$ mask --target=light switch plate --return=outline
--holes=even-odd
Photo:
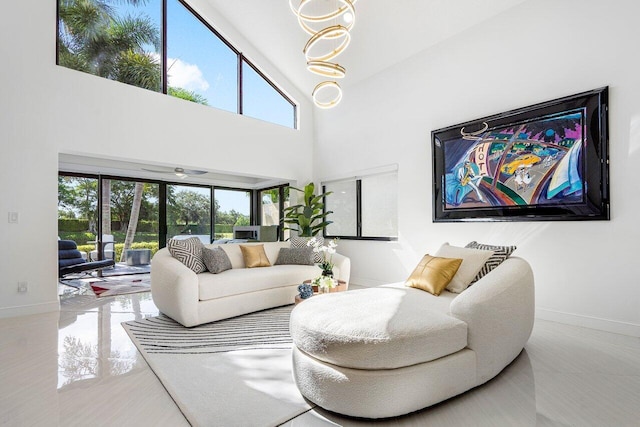
[[[11,223],[19,223],[19,213],[17,212],[9,212],[8,215],[8,222]]]

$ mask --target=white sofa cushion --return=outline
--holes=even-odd
[[[300,284],[305,280],[312,279],[320,274],[321,270],[317,266],[291,265],[278,265],[269,267],[247,268],[235,268],[218,274],[204,273],[198,274],[199,300],[202,301],[274,288]]]
[[[301,350],[322,361],[344,367],[359,369],[392,369],[430,361],[459,351],[467,345],[467,326],[465,322],[430,308],[429,303],[434,296],[422,291],[409,288],[380,287],[315,296],[299,304],[291,313],[290,330],[294,343]]]
[[[443,314],[450,315],[450,303],[459,295],[446,290],[446,289],[438,296],[417,289],[407,288],[404,282],[399,282],[397,283],[389,284],[380,286],[380,288],[395,288],[403,290],[419,292],[423,294],[419,296],[425,309],[436,311]]]

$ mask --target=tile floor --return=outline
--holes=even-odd
[[[90,291],[61,296],[61,313],[51,313],[0,320],[0,426],[180,426],[188,424],[170,397],[131,342],[121,326],[120,322],[158,314],[149,293],[96,299]],[[532,336],[523,352],[512,365],[487,384],[434,407],[400,418],[378,421],[350,419],[318,409],[310,411],[288,422],[286,426],[358,426],[373,425],[398,426],[640,426],[640,338],[628,337],[544,321],[537,321]]]

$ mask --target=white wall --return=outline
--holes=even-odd
[[[57,187],[58,153],[81,154],[181,166],[303,181],[310,180],[314,122],[309,102],[270,64],[222,19],[214,16],[214,24],[299,103],[300,130],[294,130],[188,102],[60,67],[55,65],[56,1],[26,0],[3,4],[3,22],[0,29],[0,220],[0,317],[54,310],[58,307],[56,287],[57,263]],[[7,214],[12,211],[20,212],[19,224],[8,224]],[[29,291],[25,294],[17,294],[17,281],[28,281]],[[201,1],[198,9],[205,13],[214,12]]]
[[[637,269],[640,228],[637,221],[640,204],[634,172],[640,160],[640,58],[637,54],[637,43],[640,38],[640,4],[632,0],[617,1],[614,5],[598,0],[529,0],[504,13],[384,71],[361,83],[347,88],[341,105],[335,109],[317,112],[316,178],[347,176],[354,171],[394,163],[399,163],[399,241],[390,243],[342,240],[340,250],[352,258],[353,282],[368,285],[405,280],[424,253],[436,251],[443,241],[462,246],[472,240],[497,244],[517,244],[516,254],[527,259],[535,270],[538,317],[640,336],[640,280]],[[607,85],[610,87],[611,221],[432,224],[432,177],[430,135],[431,130]]]

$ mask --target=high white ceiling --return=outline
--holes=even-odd
[[[524,1],[520,0],[359,0],[355,3],[356,21],[351,33],[351,45],[335,60],[347,69],[347,76],[339,83],[344,88],[363,80],[419,52],[480,23]],[[289,0],[206,0],[301,91],[307,95],[322,79],[306,70],[306,64],[302,50],[309,37],[298,25],[297,20],[289,6]],[[319,2],[339,3],[337,0],[312,0]],[[291,0],[295,3],[301,0]]]
[[[345,89],[413,55],[478,24],[526,0],[359,0],[355,3],[356,22],[351,32],[351,44],[336,60],[347,69],[347,76],[339,83]],[[310,97],[313,87],[323,79],[307,71],[302,50],[309,37],[299,26],[287,0],[202,0],[210,3],[243,37],[304,94]],[[166,174],[148,172],[143,169],[182,167],[189,170],[189,165],[168,165],[135,163],[120,159],[103,159],[60,153],[59,169],[63,171],[110,175],[247,188],[262,188],[284,182],[276,178],[252,176],[241,176],[223,171],[207,171],[205,175],[191,176],[182,180],[170,173]],[[337,3],[337,0],[311,0],[315,2]],[[242,46],[238,46],[242,50],[247,50]]]

